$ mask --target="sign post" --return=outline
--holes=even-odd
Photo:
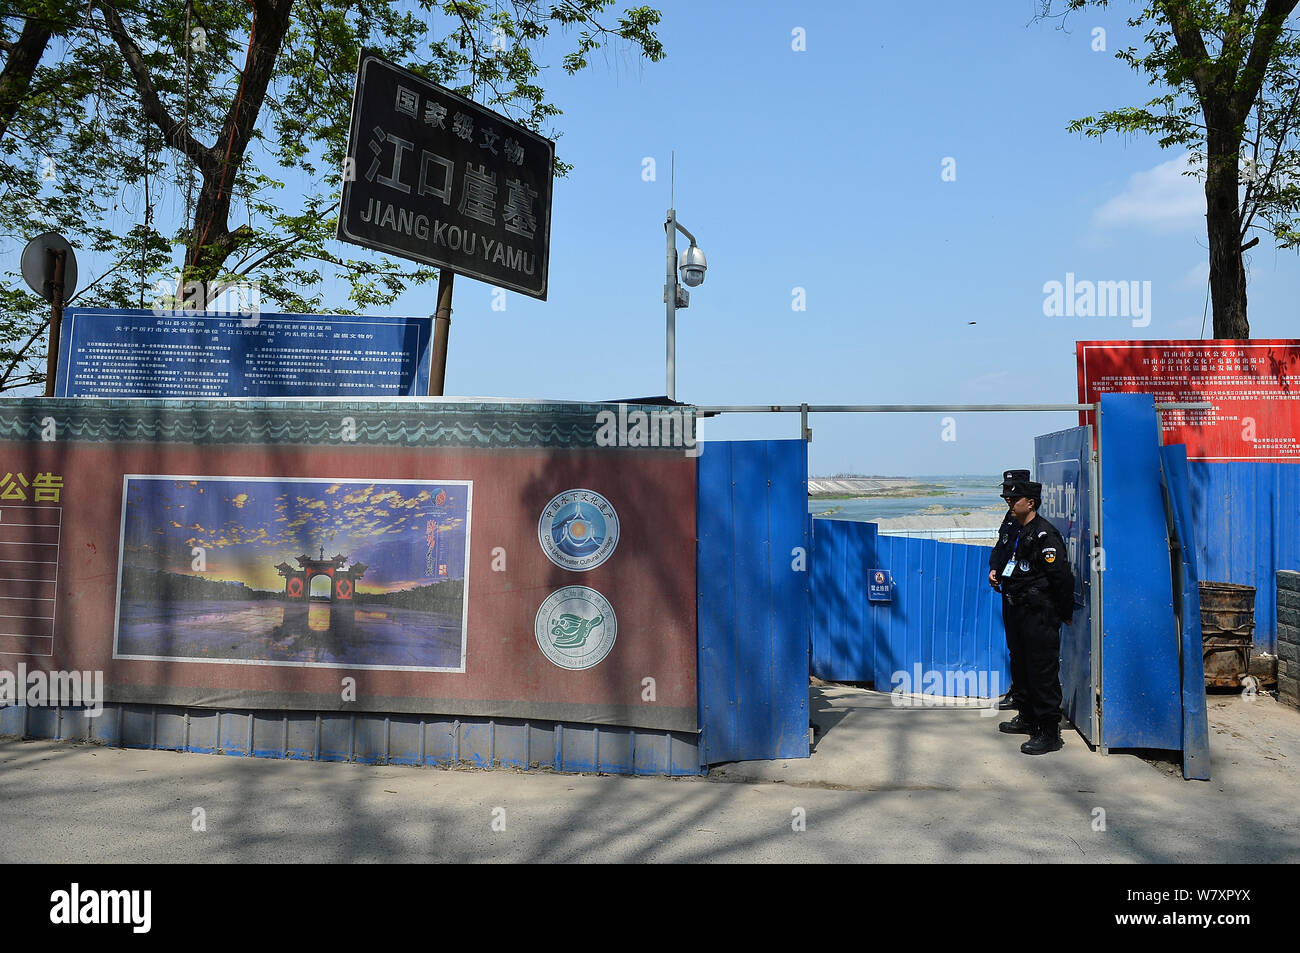
[[[451,305],[455,273],[449,269],[445,268],[439,271],[438,302],[434,322],[433,354],[430,370],[429,392],[431,396],[444,396],[446,366],[451,318]]]
[[[61,324],[65,301],[75,289],[77,281],[77,265],[73,248],[60,234],[49,232],[32,239],[25,248],[21,260],[21,269],[24,279],[33,290],[51,303],[51,317],[49,323],[45,396],[52,396],[57,375]]]
[[[52,260],[51,303],[52,307],[48,340],[45,396],[52,396],[54,392],[55,380],[57,376],[58,354],[62,315],[64,303],[64,278],[67,253],[62,250],[52,250],[48,253]]]
[[[440,274],[430,394],[442,394],[454,272],[543,300],[547,298],[550,222],[554,159],[554,142],[492,111],[366,50],[359,59],[337,234],[338,239],[439,268]]]

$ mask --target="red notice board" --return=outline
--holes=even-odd
[[[1214,409],[1164,411],[1160,417],[1164,444],[1185,444],[1188,459],[1220,461],[1277,461],[1300,462],[1300,340],[1155,340],[1151,341],[1076,341],[1079,402],[1094,403],[1105,393],[1151,393],[1157,401],[1209,402]],[[1082,412],[1081,423],[1091,423],[1091,413]]]

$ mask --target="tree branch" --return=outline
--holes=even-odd
[[[220,164],[220,156],[215,149],[203,145],[190,134],[185,124],[175,121],[161,101],[139,49],[130,36],[116,10],[111,4],[98,0],[94,5],[103,14],[111,35],[122,53],[137,85],[146,114],[162,133],[169,144],[195,162],[205,176],[216,174]]]
[[[1248,184],[1247,195],[1255,199],[1255,203],[1246,214],[1247,201],[1243,198],[1243,223],[1240,234],[1243,239],[1264,202],[1262,195],[1266,184],[1276,180],[1279,165],[1282,160],[1284,152],[1282,146],[1288,139],[1300,108],[1300,88],[1297,89],[1282,119],[1282,127],[1275,137],[1277,145],[1270,156],[1268,169],[1262,177],[1257,177],[1261,187],[1251,194],[1251,187],[1255,183]],[[1254,144],[1257,174],[1258,170],[1259,141],[1262,141],[1262,124],[1261,131]],[[1269,217],[1266,212],[1264,216],[1267,222]],[[1262,113],[1262,105],[1256,109]]]
[[[307,241],[310,236],[303,234],[298,235],[291,235],[282,241],[269,246],[261,256],[250,262],[248,256],[236,263],[234,267],[230,269],[234,273],[246,276],[275,256],[283,252],[297,243]]]
[[[1204,101],[1210,94],[1217,77],[1194,17],[1184,0],[1158,0],[1158,5],[1169,23],[1179,49],[1184,57],[1194,61],[1197,65],[1188,71],[1200,99]]]
[[[12,118],[18,110],[30,85],[32,77],[45,50],[52,32],[52,24],[29,17],[25,23],[17,44],[9,44],[9,55],[0,76],[0,139],[2,139]]]
[[[1248,178],[1242,197],[1239,209],[1242,221],[1241,234],[1243,238],[1251,223],[1258,207],[1259,194],[1263,187],[1256,187],[1260,181],[1258,172],[1260,149],[1263,133],[1263,112],[1262,103],[1255,108],[1256,124],[1255,139],[1251,142],[1252,154],[1251,174]]]
[[[6,389],[6,385],[13,371],[32,345],[46,330],[49,324],[48,317],[45,322],[40,325],[16,353],[0,377],[0,390]]]
[[[497,102],[503,106],[507,103],[507,99],[503,96],[492,81],[486,77],[479,77],[478,63],[486,60],[480,53],[476,39],[468,21],[457,3],[453,3],[453,8],[463,24],[464,35],[469,39],[472,54],[471,65],[471,88],[482,78],[495,97]]]
[[[1243,116],[1257,97],[1264,81],[1266,68],[1285,20],[1296,7],[1300,0],[1266,0],[1265,8],[1258,21],[1251,50],[1245,66],[1235,81],[1232,99],[1234,109],[1239,116]]]
[[[210,171],[205,169],[186,257],[189,266],[205,284],[215,278],[225,260],[253,229],[242,225],[232,233],[229,229],[229,212],[233,197],[233,188],[227,188],[227,176],[242,164],[273,74],[275,62],[289,28],[289,14],[294,0],[254,0],[247,56],[235,98],[227,112],[218,140],[218,148],[225,142],[224,152],[217,152],[217,161]]]

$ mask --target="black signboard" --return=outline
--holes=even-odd
[[[544,300],[547,295],[554,142],[415,74],[364,50],[359,61],[337,238],[409,259],[438,266]]]

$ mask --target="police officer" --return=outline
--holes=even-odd
[[[1053,525],[1038,514],[1042,489],[1039,483],[1015,480],[1004,494],[1016,523],[1011,549],[998,575],[1004,602],[1004,625],[1011,652],[1013,684],[1024,686],[1025,698],[1015,718],[998,726],[1002,732],[1031,734],[1031,738],[1020,747],[1023,753],[1037,755],[1061,749],[1059,722],[1062,697],[1059,679],[1060,624],[1069,621],[1073,611],[1073,578],[1063,538]]]
[[[1012,541],[1020,526],[1012,514],[1008,500],[1008,511],[999,527],[997,541],[993,546],[989,561],[989,583],[996,590],[1000,589],[998,574],[1005,564],[1012,545]],[[1006,693],[997,706],[1001,710],[1018,710],[1026,702],[1023,685],[1016,683],[1014,675]],[[1002,495],[1005,501],[1013,485],[1017,481],[1024,483],[1030,481],[1030,471],[1026,469],[1004,470],[1002,484]],[[1008,639],[1008,652],[1011,653],[1011,645]],[[1015,666],[1013,661],[1011,668],[1014,674]]]

